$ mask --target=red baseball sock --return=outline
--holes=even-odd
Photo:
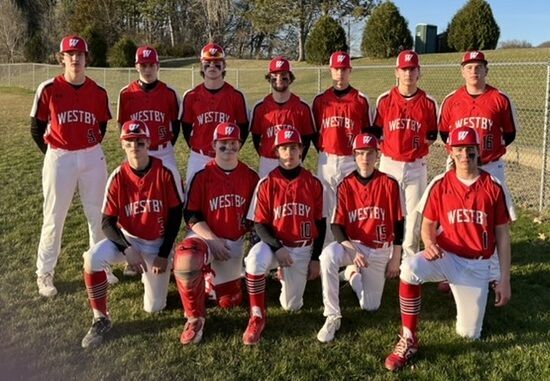
[[[177,286],[180,296],[186,317],[189,318],[206,317],[205,288],[204,276],[202,272],[197,278],[190,281],[189,280],[185,281],[177,276],[175,277]]]
[[[107,307],[107,297],[108,283],[106,274],[104,270],[90,273],[84,272],[84,279],[88,296],[89,301],[91,308],[100,312],[106,317],[108,316]]]
[[[421,286],[409,284],[400,280],[399,291],[400,309],[401,313],[402,325],[415,335],[416,333],[420,310],[421,304]]]
[[[266,278],[265,274],[257,275],[253,275],[246,272],[246,284],[248,289],[250,306],[251,312],[253,309],[253,307],[258,307],[262,312],[263,317],[265,317],[265,296],[266,282]]]

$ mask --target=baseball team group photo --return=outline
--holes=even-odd
[[[327,62],[317,69],[317,92],[310,89],[315,76],[302,64],[280,54],[243,64],[215,39],[201,44],[193,62],[191,87],[180,83],[176,69],[165,68],[159,49],[149,42],[133,46],[127,83],[114,91],[105,70],[101,79],[90,65],[93,57],[89,37],[72,32],[61,36],[47,79],[37,82],[33,66],[33,89],[1,87],[4,150],[2,164],[2,297],[2,357],[7,379],[57,379],[61,377],[93,379],[417,379],[542,379],[550,376],[549,226],[546,189],[548,110],[527,106],[516,83],[519,79],[508,76],[499,50],[471,48],[444,56],[454,62],[441,66],[409,45],[401,46],[378,68],[353,58],[350,50],[336,45],[326,51]],[[380,92],[367,92],[362,84],[379,80]],[[525,195],[540,183],[540,199]],[[535,147],[541,143],[530,134],[542,135],[542,155]],[[536,112],[544,126],[530,122]]]

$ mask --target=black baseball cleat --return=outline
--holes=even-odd
[[[91,327],[85,336],[82,340],[81,344],[83,348],[94,347],[100,345],[103,341],[103,336],[112,328],[112,324],[111,320],[105,317],[101,317],[94,320]]]

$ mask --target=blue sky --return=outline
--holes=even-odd
[[[536,46],[545,41],[550,40],[550,0],[488,0],[501,33],[499,42],[513,40],[527,41]],[[402,15],[408,22],[411,32],[414,38],[416,24],[423,23],[436,25],[439,33],[443,32],[457,11],[466,4],[468,0],[393,0]],[[362,27],[358,25],[353,28],[355,37],[352,36],[352,46],[355,51],[359,46]]]

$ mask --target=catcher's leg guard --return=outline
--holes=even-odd
[[[206,243],[201,239],[194,237],[184,240],[176,245],[174,260],[174,274],[186,317],[191,318],[205,317],[205,284],[203,270],[208,254],[208,248]]]
[[[214,286],[218,300],[218,305],[222,308],[227,309],[232,308],[238,306],[242,303],[243,298],[242,289],[242,283],[241,278]]]

